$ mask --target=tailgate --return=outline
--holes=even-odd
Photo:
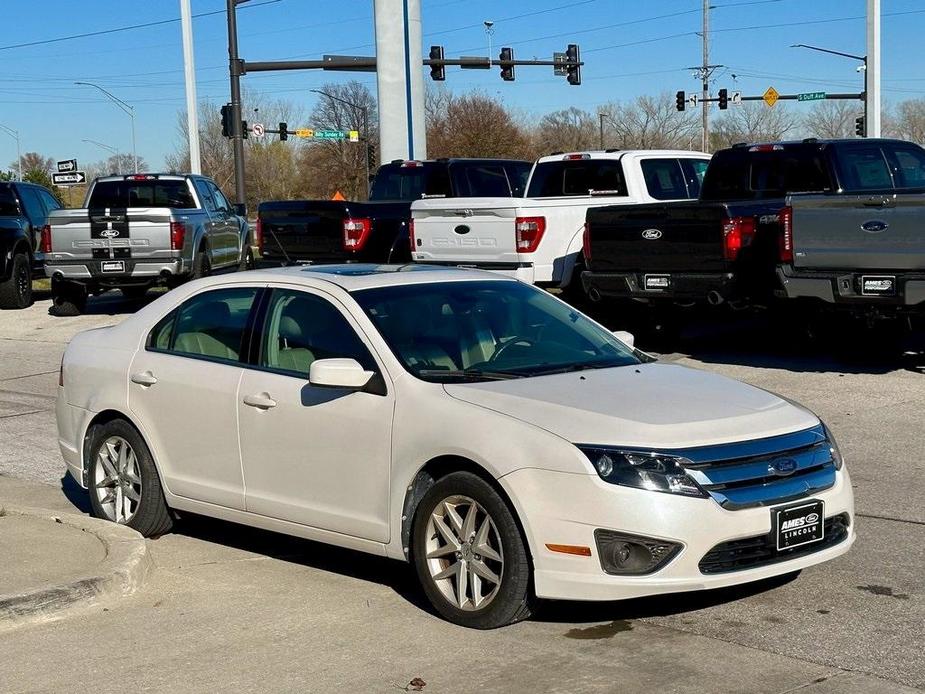
[[[515,238],[515,221],[520,209],[515,198],[456,198],[451,200],[439,199],[416,201],[412,206],[415,239],[414,260],[426,262],[515,264],[519,261]]]
[[[925,195],[919,194],[895,195],[865,195],[794,197],[790,200],[793,214],[794,267],[810,269],[878,270],[900,271],[925,269]]]
[[[587,218],[591,248],[591,268],[596,272],[631,272],[696,273],[721,272],[727,270],[723,252],[723,223],[727,216],[726,208],[717,204],[675,203],[607,207],[588,210]]]
[[[343,221],[347,217],[346,203],[322,201],[288,201],[273,203],[258,210],[261,227],[263,243],[262,253],[264,257],[275,259],[310,260],[316,262],[341,262],[347,257],[343,247]]]
[[[171,210],[163,208],[101,208],[97,209],[80,209],[56,211],[50,215],[48,221],[51,228],[52,251],[58,260],[73,260],[136,259],[164,258],[172,256],[170,230]]]

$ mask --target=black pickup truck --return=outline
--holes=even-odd
[[[765,304],[777,299],[811,299],[863,311],[925,306],[925,150],[912,143],[886,139],[812,140],[735,146],[715,153],[706,172],[699,201],[599,208],[588,211],[584,249],[587,270],[581,278],[590,298],[615,297],[684,303],[704,301],[717,305],[725,301]]]
[[[264,261],[281,262],[335,263],[349,261],[382,263],[391,262],[408,262],[411,258],[408,228],[411,217],[410,207],[413,201],[422,198],[501,196],[521,198],[532,163],[517,160],[479,159],[439,159],[428,161],[395,161],[381,166],[374,177],[368,202],[321,200],[268,201],[258,204],[256,241]]]
[[[0,182],[0,309],[22,309],[32,304],[32,277],[44,277],[43,262],[42,233],[49,212],[61,208],[60,202],[44,187],[34,184],[22,182]]]

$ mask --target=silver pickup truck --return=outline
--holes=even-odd
[[[59,210],[50,214],[42,238],[46,274],[52,281],[53,312],[59,315],[76,315],[83,311],[88,296],[118,287],[128,298],[140,297],[152,286],[162,284],[172,287],[188,279],[207,275],[212,269],[227,268],[248,269],[254,262],[247,222],[241,209],[235,209],[211,179],[197,175],[147,174],[100,177],[90,185],[84,208]]]
[[[784,295],[789,298],[814,299],[829,305],[868,314],[925,313],[925,150],[912,143],[889,140],[868,140],[855,143],[840,152],[836,165],[841,195],[790,195],[780,213],[782,261],[776,269]]]

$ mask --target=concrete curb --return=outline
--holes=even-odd
[[[66,582],[50,584],[20,594],[0,595],[0,629],[17,623],[24,618],[52,619],[58,612],[82,603],[88,605],[96,604],[106,599],[130,595],[142,585],[152,566],[145,539],[136,531],[123,525],[75,514],[62,514],[43,509],[19,507],[0,504],[0,516],[28,516],[47,520],[51,523],[60,523],[95,536],[105,548],[105,558],[89,573],[80,575]]]

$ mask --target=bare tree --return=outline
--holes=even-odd
[[[780,103],[771,108],[760,102],[745,102],[729,109],[726,114],[717,120],[711,133],[711,148],[715,150],[740,142],[780,141],[788,134],[797,129],[799,125],[799,118],[790,110]]]
[[[904,101],[898,104],[895,110],[886,121],[886,131],[892,136],[925,145],[925,98]]]
[[[602,107],[601,112],[605,113],[605,144],[626,149],[634,148],[647,149],[667,148],[676,149],[692,149],[695,141],[699,139],[700,128],[695,115],[691,112],[677,112],[672,94],[664,93],[657,96],[640,96],[632,102],[625,104],[615,102]]]
[[[824,138],[841,138],[852,137],[855,133],[855,120],[860,114],[861,106],[852,102],[844,101],[826,100],[815,105],[804,117],[802,121],[803,128],[809,136]]]
[[[542,117],[533,134],[534,144],[537,150],[544,153],[552,151],[571,151],[593,149],[597,147],[598,133],[598,126],[596,118],[590,113],[575,107],[549,113]]]
[[[428,152],[431,157],[481,157],[524,158],[532,157],[532,149],[527,135],[503,104],[483,93],[475,92],[466,95],[449,97],[444,114],[436,113],[428,126]]]
[[[36,152],[28,152],[22,155],[19,163],[15,160],[10,164],[10,168],[15,169],[18,168],[20,161],[24,178],[28,172],[41,172],[49,175],[55,169],[55,160],[51,157],[47,157]]]

